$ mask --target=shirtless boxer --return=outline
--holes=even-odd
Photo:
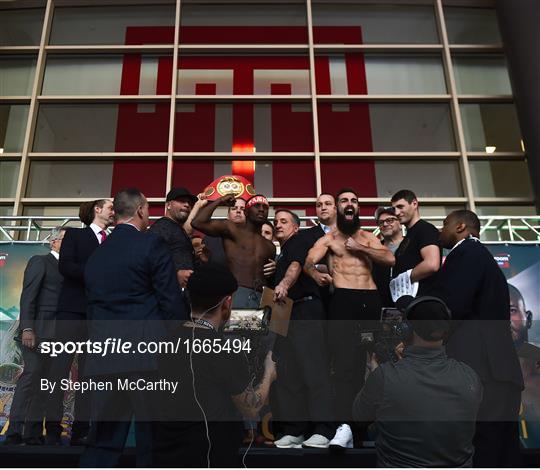
[[[354,398],[363,386],[366,362],[366,350],[360,346],[359,329],[370,328],[370,321],[379,321],[381,311],[381,301],[371,274],[373,262],[392,266],[396,260],[390,250],[382,245],[375,235],[360,228],[358,198],[354,190],[345,188],[336,195],[337,209],[337,227],[317,241],[307,256],[304,269],[320,286],[333,285],[334,291],[330,301],[328,335],[330,355],[333,366],[336,399],[335,410],[339,421],[343,423],[352,422],[351,411]],[[349,424],[342,424],[329,445],[335,448],[349,448],[353,446],[352,433]],[[326,255],[328,259],[329,274],[318,272],[316,266]]]
[[[229,220],[210,220],[214,211],[219,205],[233,206],[236,198],[232,195],[225,195],[201,208],[199,212],[192,221],[193,227],[209,236],[222,237],[226,256],[229,267],[238,281],[239,287],[233,298],[233,308],[258,308],[262,289],[266,284],[264,265],[275,258],[275,245],[261,236],[261,226],[267,221],[269,205],[265,197],[260,195],[254,196],[247,201],[245,209],[246,219],[246,225],[238,225]]]

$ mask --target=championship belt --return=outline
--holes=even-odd
[[[235,196],[235,198],[239,198],[247,200],[256,194],[254,187],[247,179],[241,176],[233,175],[224,175],[214,181],[206,187],[203,193],[206,199],[210,201],[213,201],[225,195],[231,194]]]

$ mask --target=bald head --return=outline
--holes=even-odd
[[[480,222],[477,216],[474,212],[467,210],[456,210],[449,214],[444,221],[440,236],[441,243],[444,248],[450,249],[459,241],[470,236],[479,237],[480,229]]]

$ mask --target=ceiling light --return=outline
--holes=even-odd
[[[495,152],[496,151],[496,147],[494,146],[486,146],[485,149],[486,153],[491,154]]]

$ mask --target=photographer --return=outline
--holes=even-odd
[[[164,354],[160,359],[160,378],[179,382],[178,393],[165,393],[158,397],[161,410],[159,421],[155,423],[154,462],[158,467],[208,467],[239,466],[238,453],[242,437],[242,415],[253,419],[266,401],[271,383],[276,379],[276,370],[270,351],[266,357],[262,379],[258,385],[254,385],[246,358],[249,351],[249,343],[243,343],[242,350],[226,350],[227,342],[243,342],[237,338],[233,340],[222,334],[222,329],[231,314],[232,296],[239,285],[228,268],[208,262],[195,269],[188,281],[187,286],[191,302],[191,320],[175,324],[171,329],[170,341],[183,346],[176,354]],[[196,343],[212,345],[210,351],[196,348]],[[192,345],[188,351],[186,344]]]
[[[446,356],[443,340],[450,331],[451,316],[449,310],[441,300],[433,297],[421,297],[412,301],[405,310],[406,321],[404,325],[408,332],[402,359],[382,364],[369,376],[364,387],[356,398],[353,407],[353,416],[356,421],[366,423],[375,421],[377,429],[376,446],[379,467],[462,467],[471,466],[474,449],[472,442],[474,434],[476,417],[482,395],[482,387],[479,377],[470,367]]]

